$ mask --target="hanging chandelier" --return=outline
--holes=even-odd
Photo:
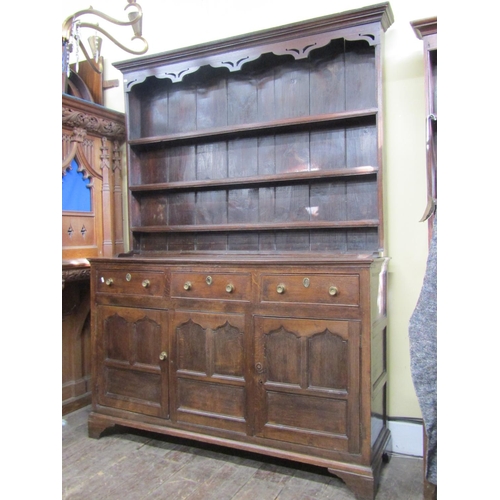
[[[87,9],[75,12],[64,21],[62,27],[62,58],[63,90],[64,92],[65,81],[70,75],[70,55],[74,50],[76,62],[75,67],[77,73],[80,53],[82,53],[94,71],[98,73],[102,73],[102,68],[99,61],[101,53],[102,37],[97,34],[99,32],[121,49],[129,53],[136,55],[140,55],[146,53],[148,49],[148,43],[142,36],[142,20],[143,14],[141,6],[134,0],[127,0],[128,3],[124,10],[131,8],[134,10],[128,13],[128,20],[121,21],[95,9],[91,6]],[[142,42],[142,47],[138,50],[128,47],[118,41],[97,23],[92,23],[81,21],[80,16],[91,15],[96,16],[112,24],[120,26],[132,26],[133,34],[131,41],[138,40]],[[94,30],[94,34],[88,37],[89,52],[82,41],[81,32],[85,29]]]

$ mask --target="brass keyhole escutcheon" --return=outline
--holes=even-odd
[[[212,277],[211,276],[207,276],[205,282],[206,280],[206,284],[208,285],[211,285],[213,281]]]
[[[192,286],[191,281],[190,283],[189,281],[185,283],[183,287],[186,291],[190,290]]]
[[[338,293],[338,288],[334,286],[332,286],[329,288],[329,292],[330,296],[336,296]]]
[[[142,281],[142,285],[144,288],[148,288],[150,285],[150,281],[147,279],[146,279]]]
[[[167,359],[168,356],[166,351],[164,351],[159,355],[159,359],[162,361],[166,359]]]
[[[107,286],[111,286],[113,284],[113,280],[112,278],[108,278],[105,282],[105,283]]]
[[[279,284],[276,289],[278,294],[283,294],[285,291],[285,285],[283,284]]]
[[[127,273],[126,276],[126,281],[129,282],[131,281],[132,277],[130,273]]]
[[[227,286],[226,284],[226,292],[228,293],[232,293],[234,289],[234,286],[232,284],[228,284]]]
[[[307,288],[310,286],[310,279],[308,278],[304,278],[303,281],[303,285],[306,289]]]

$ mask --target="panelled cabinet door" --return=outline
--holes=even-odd
[[[244,344],[245,318],[243,314],[226,314],[184,311],[175,311],[172,315],[172,350],[173,372],[172,379],[174,406],[172,410],[172,420],[186,424],[200,425],[245,434],[247,430],[245,368],[246,360]]]
[[[359,410],[359,373],[360,323],[355,321],[341,321],[271,317],[255,317],[256,344],[255,373],[257,388],[256,434],[262,437],[340,452],[358,453],[360,449]]]
[[[98,384],[97,399],[99,404],[153,416],[168,418],[168,348],[167,333],[168,315],[165,311],[106,306],[97,306],[98,333],[97,344]]]

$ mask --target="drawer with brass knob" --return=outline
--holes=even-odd
[[[96,277],[97,277],[96,288],[97,293],[116,294],[125,294],[155,296],[159,296],[163,295],[165,279],[163,272],[148,270],[136,270],[132,268],[125,267],[120,269],[114,268],[101,268],[97,270]]]
[[[234,272],[225,273],[174,271],[171,276],[171,297],[202,299],[227,300],[251,300],[251,274]]]
[[[359,277],[356,273],[351,275],[345,274],[262,274],[260,278],[261,302],[283,302],[313,304],[322,304],[358,306],[360,302],[360,292]]]

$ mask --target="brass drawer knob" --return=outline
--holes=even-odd
[[[225,289],[226,289],[227,294],[228,293],[232,293],[234,289],[234,288],[233,284],[227,284]]]
[[[330,296],[336,296],[338,293],[338,288],[334,286],[332,286],[329,288],[329,292]]]
[[[283,294],[285,291],[285,285],[283,284],[279,284],[277,287],[277,293],[279,294]]]
[[[190,290],[192,286],[191,281],[190,283],[189,281],[185,283],[183,287],[186,291]]]
[[[147,279],[146,279],[142,281],[142,285],[144,288],[148,288],[150,285],[150,281]]]
[[[162,361],[166,359],[167,359],[168,355],[167,357],[167,353],[168,352],[164,351],[159,355],[159,359]]]
[[[105,282],[105,283],[107,286],[111,286],[113,284],[113,280],[112,278],[108,278]]]

